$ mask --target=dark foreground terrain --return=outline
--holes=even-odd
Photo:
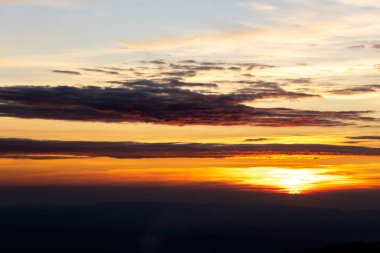
[[[370,242],[372,243],[359,242],[355,243],[329,246],[321,249],[307,250],[296,253],[376,253],[380,252],[380,243]]]
[[[301,251],[310,248],[320,248],[335,244],[342,244],[360,241],[380,241],[380,211],[347,212],[336,209],[324,209],[301,207],[277,206],[235,205],[209,204],[172,204],[133,202],[126,203],[110,203],[87,206],[24,207],[0,208],[0,252],[10,253],[17,252],[59,253],[63,252],[94,253],[148,253],[152,252],[163,253],[222,253],[226,252],[237,253],[249,252],[264,253],[297,252],[309,253],[352,252],[364,253],[369,252],[380,252],[380,244],[370,243],[359,243],[329,247],[321,250]]]

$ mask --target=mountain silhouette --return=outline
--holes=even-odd
[[[66,252],[119,253],[154,253],[200,253],[204,252],[227,253],[253,252],[270,253],[293,252],[311,248],[319,248],[334,244],[348,243],[358,241],[380,241],[380,211],[363,211],[349,212],[337,209],[328,209],[305,207],[219,204],[184,204],[137,202],[126,202],[124,203],[108,203],[86,206],[31,206],[0,208],[0,251],[10,253],[17,252],[60,253]],[[323,250],[318,252],[336,252]]]

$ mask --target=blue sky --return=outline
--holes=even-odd
[[[242,8],[234,1],[218,1],[216,5],[214,1],[187,1],[181,3],[177,1],[113,1],[79,1],[60,6],[49,5],[49,1],[37,4],[15,4],[0,4],[1,35],[2,39],[1,46],[11,50],[16,48],[18,53],[39,53],[59,52],[70,50],[110,46],[117,43],[119,39],[123,38],[134,41],[159,38],[166,35],[186,35],[203,31],[227,29],[238,26],[234,21],[238,17],[247,16],[248,12]]]
[[[113,49],[125,46],[121,41],[126,41],[133,44],[170,38],[187,38],[194,36],[224,35],[227,39],[233,31],[247,31],[260,28],[271,31],[278,35],[269,34],[254,45],[250,40],[256,36],[237,38],[232,48],[220,54],[219,57],[238,55],[248,57],[244,40],[249,41],[251,45],[261,47],[259,52],[281,48],[292,50],[299,43],[310,46],[302,57],[306,59],[314,57],[312,44],[319,45],[318,51],[331,58],[330,50],[336,50],[336,46],[345,47],[374,42],[378,28],[375,23],[377,20],[375,16],[379,14],[378,4],[373,1],[359,1],[364,4],[351,0],[327,1],[304,1],[294,0],[272,1],[237,1],[233,0],[181,1],[166,0],[158,1],[123,1],[119,0],[103,1],[59,1],[40,0],[36,1],[7,1],[0,1],[0,13],[1,35],[0,49],[3,54],[8,56],[23,55],[49,55],[89,50]],[[181,57],[177,52],[158,50],[153,51]],[[219,50],[201,50],[207,57],[220,51]],[[224,50],[229,45],[222,40],[215,43]],[[190,45],[206,44],[199,38],[200,43],[195,42]],[[152,53],[152,48],[147,48],[144,52]],[[367,31],[360,29],[366,26],[372,30]],[[256,56],[260,53],[253,51],[251,55]],[[281,38],[287,39],[282,42],[277,40]],[[294,33],[284,33],[294,29]],[[362,30],[355,32],[355,27]],[[326,50],[323,43],[328,43]],[[360,53],[366,56],[366,51]],[[237,52],[241,48],[243,52]]]

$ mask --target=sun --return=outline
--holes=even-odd
[[[244,185],[244,187],[267,190],[272,191],[290,194],[304,194],[314,190],[323,188],[329,185],[333,182],[341,181],[337,175],[331,174],[329,170],[323,169],[294,168],[294,169],[271,167],[255,167],[247,169],[241,169],[237,168],[225,171],[222,172],[224,176],[223,178],[228,179],[229,182],[236,185]]]
[[[313,185],[321,182],[322,181],[327,179],[325,175],[319,175],[314,171],[310,170],[298,169],[273,169],[267,173],[268,175],[268,179],[273,185],[281,188],[285,191],[290,194],[300,194],[309,189],[313,188]]]

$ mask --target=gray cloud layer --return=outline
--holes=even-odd
[[[280,154],[310,154],[314,155],[323,154],[346,155],[380,155],[380,148],[375,148],[352,146],[319,145],[315,144],[220,144],[210,143],[206,144],[196,143],[147,143],[125,142],[96,142],[74,141],[43,141],[24,139],[0,139],[0,157],[22,158],[49,159],[55,159],[60,157],[64,158],[68,156],[75,157],[99,157],[124,158],[177,158],[181,157],[192,158],[221,158],[239,156],[246,156]]]
[[[316,111],[281,108],[256,108],[243,103],[268,98],[297,99],[317,96],[316,95],[299,92],[292,92],[284,90],[277,83],[263,82],[252,83],[249,87],[243,88],[227,94],[195,91],[186,88],[193,87],[217,87],[217,84],[201,83],[188,83],[175,80],[162,82],[155,82],[147,80],[136,81],[114,82],[120,86],[102,88],[93,86],[79,87],[60,86],[56,87],[46,86],[22,86],[0,87],[0,116],[7,117],[29,118],[109,122],[143,122],[173,125],[248,125],[281,127],[282,126],[338,126],[352,124],[356,121],[374,122],[377,119],[363,116],[370,111]]]

